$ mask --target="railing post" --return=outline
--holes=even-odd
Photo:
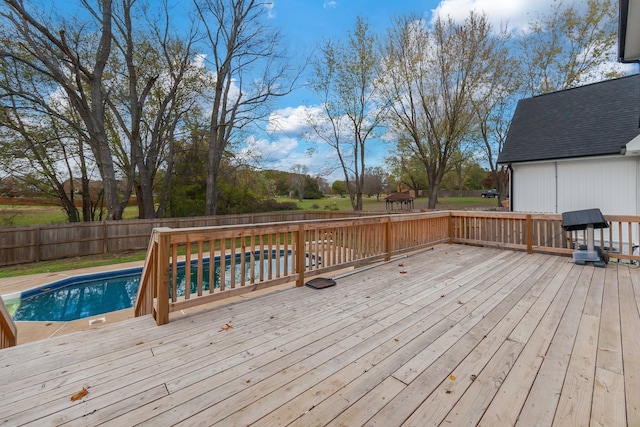
[[[296,282],[296,286],[299,287],[303,286],[305,278],[304,277],[306,256],[305,243],[306,242],[304,224],[300,223],[298,227],[295,250],[296,256],[296,269],[298,274],[298,278]]]
[[[156,309],[156,321],[157,325],[162,325],[169,322],[169,294],[168,290],[169,274],[170,236],[161,232],[158,239],[158,251],[156,269],[156,300],[157,304]]]
[[[533,227],[532,218],[531,214],[527,214],[526,217],[526,233],[527,253],[529,254],[533,254]]]
[[[392,251],[392,236],[391,217],[387,216],[385,224],[385,250],[386,254],[385,261],[389,261],[391,259]]]
[[[11,318],[7,309],[2,299],[0,297],[0,349],[15,346],[17,345],[17,329],[15,324]]]
[[[452,214],[449,210],[448,215],[448,233],[449,242],[450,244],[454,237],[454,219]]]

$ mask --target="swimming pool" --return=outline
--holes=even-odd
[[[19,293],[3,297],[10,313],[15,321],[69,321],[133,307],[137,296],[142,267],[71,277]],[[178,296],[184,295],[186,280],[184,262],[178,264],[177,292]],[[279,262],[282,269],[286,257],[289,266],[291,266],[291,252],[280,251],[280,256],[272,256],[272,267],[275,272],[275,264]],[[190,288],[192,293],[197,292],[197,264],[195,260],[191,264]],[[209,273],[210,263],[207,258],[203,265],[203,289],[209,291]],[[260,269],[258,265],[262,262],[266,268],[269,262],[266,255],[260,262],[259,251],[255,253],[254,267],[257,280]],[[220,268],[220,259],[216,257],[214,263],[214,288],[219,288]],[[240,282],[241,270],[241,253],[235,256],[235,269],[236,283]],[[231,256],[227,255],[225,266],[225,282],[230,283]],[[251,263],[251,253],[246,253],[244,277],[250,277]]]

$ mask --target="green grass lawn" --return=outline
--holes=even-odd
[[[18,226],[41,225],[67,223],[68,219],[62,208],[55,206],[39,206],[5,205],[0,205],[0,226]],[[138,210],[137,206],[130,206],[125,209],[123,215],[125,219],[134,219],[138,217]]]
[[[336,196],[321,199],[297,201],[297,199],[283,198],[278,198],[278,202],[291,202],[296,203],[299,209],[306,210],[324,210],[353,211],[349,197],[342,197]],[[470,209],[488,209],[498,207],[498,200],[478,197],[450,197],[439,199],[436,208],[439,209],[461,210]],[[374,197],[363,197],[363,210],[368,211],[386,211],[385,197],[381,196],[379,200]],[[414,209],[418,210],[427,209],[428,203],[428,198],[424,197],[414,198]]]
[[[277,202],[289,202],[296,203],[299,209],[312,211],[316,210],[353,211],[350,200],[348,196],[342,197],[336,196],[334,197],[328,197],[321,199],[308,200],[307,199],[300,201],[294,198],[277,198]],[[385,210],[385,204],[383,196],[378,200],[374,197],[369,198],[365,197],[363,200],[363,210]]]

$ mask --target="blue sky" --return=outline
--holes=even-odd
[[[269,5],[267,12],[274,25],[282,31],[287,47],[300,58],[308,57],[324,40],[344,37],[354,26],[356,17],[361,16],[367,21],[372,31],[380,35],[384,34],[394,18],[411,14],[421,16],[428,21],[439,15],[464,20],[472,10],[486,14],[496,29],[505,23],[515,30],[523,29],[535,14],[548,12],[552,4],[559,0],[262,0]],[[308,91],[302,88],[283,98],[278,99],[273,106],[270,123],[265,126],[266,132],[254,133],[245,143],[252,153],[260,153],[261,159],[255,165],[261,168],[290,171],[294,165],[306,165],[309,174],[317,174],[328,166],[338,166],[334,149],[316,143],[314,155],[308,156],[307,152],[311,145],[303,136],[307,129],[305,119],[308,110],[318,105],[319,101]],[[370,140],[367,144],[367,166],[383,166],[384,158],[392,147],[381,140]],[[80,0],[56,0],[50,3],[42,1],[51,8],[60,7],[76,13],[83,8],[79,6]],[[333,174],[325,177],[330,183],[337,179],[345,179],[337,169]],[[566,4],[584,5],[586,0],[562,0]],[[175,7],[180,8],[182,3],[178,0],[173,0]]]
[[[363,17],[375,33],[384,34],[394,17],[416,14],[429,21],[437,15],[463,20],[471,10],[485,13],[496,28],[505,22],[515,30],[523,29],[536,13],[548,11],[555,0],[320,0],[271,0],[272,4],[270,11],[273,21],[287,37],[287,42],[292,49],[298,52],[312,52],[323,40],[340,38],[353,28],[357,16]],[[301,89],[278,101],[271,117],[279,124],[267,126],[269,134],[253,135],[250,142],[254,152],[261,152],[262,160],[257,166],[267,169],[291,170],[292,165],[306,165],[310,174],[315,174],[328,165],[337,165],[335,154],[331,148],[318,145],[312,157],[305,154],[310,145],[302,136],[305,129],[304,118],[307,110],[320,102],[309,92]],[[383,159],[391,147],[379,139],[368,142],[369,155],[367,159],[367,166],[383,166]],[[325,177],[330,183],[337,179],[345,179],[337,169],[333,174]],[[583,0],[564,0],[565,4],[583,4]]]

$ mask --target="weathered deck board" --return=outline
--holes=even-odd
[[[398,259],[337,278],[338,286],[329,289],[291,288],[236,301],[176,320],[158,328],[149,316],[0,351],[0,425],[173,425],[335,426],[516,425],[640,425],[640,320],[639,309],[640,272],[635,265],[609,264],[605,269],[574,265],[569,258],[457,245],[446,245]],[[71,396],[86,386],[89,392],[81,401],[71,402]]]

